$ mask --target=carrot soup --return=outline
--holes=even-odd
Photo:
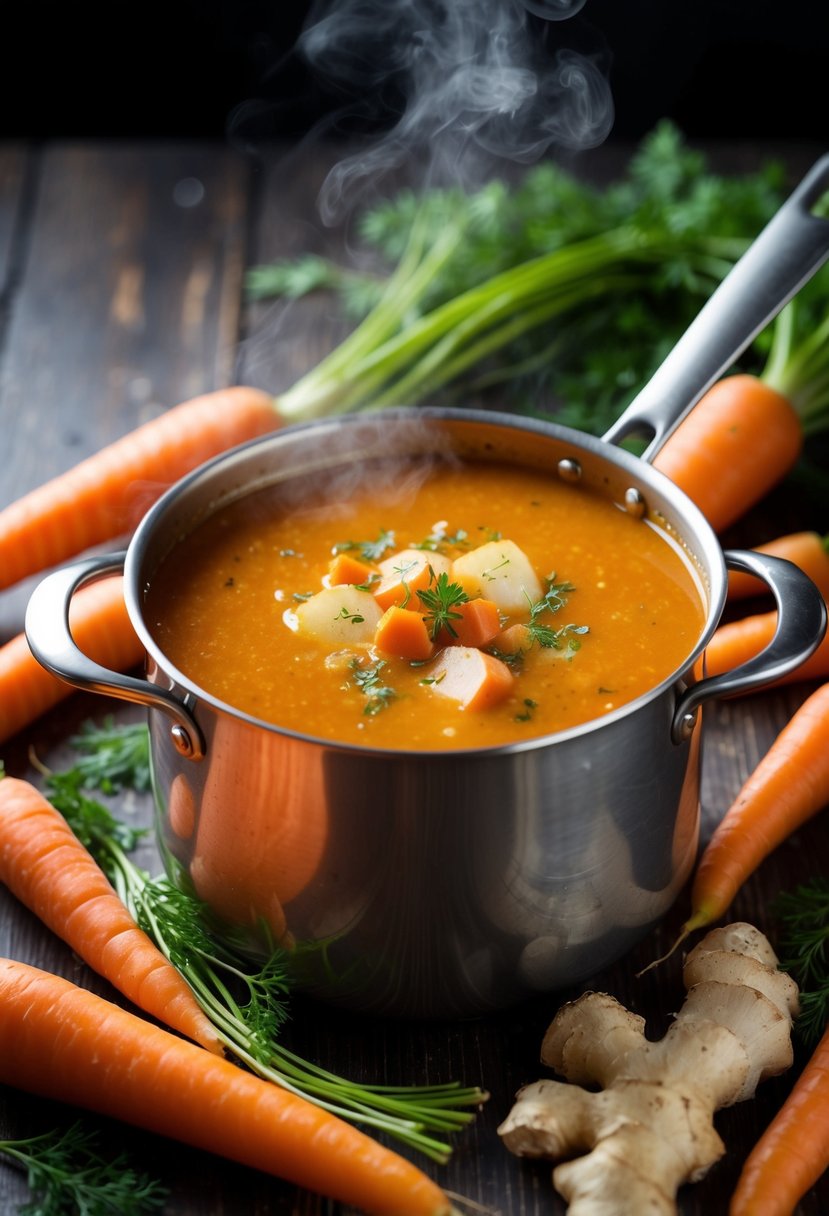
[[[208,695],[260,721],[312,737],[376,748],[439,750],[493,747],[545,735],[599,718],[644,694],[682,668],[704,626],[703,594],[695,567],[670,532],[626,513],[604,497],[533,469],[497,463],[472,462],[405,469],[362,478],[357,492],[312,482],[296,502],[296,488],[267,487],[216,509],[160,565],[146,591],[146,619],[156,641],[179,671]]]

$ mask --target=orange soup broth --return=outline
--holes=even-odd
[[[216,699],[261,721],[317,738],[370,747],[433,750],[493,747],[552,733],[599,718],[645,693],[682,668],[702,633],[704,614],[699,578],[678,545],[657,527],[632,517],[604,498],[532,470],[483,463],[431,469],[398,494],[387,485],[337,501],[287,507],[268,489],[219,509],[162,563],[147,592],[146,621],[161,650],[187,679]],[[413,663],[361,646],[331,648],[288,627],[299,598],[322,589],[334,549],[345,542],[374,541],[384,532],[393,533],[395,550],[414,547],[439,533],[448,538],[438,547],[453,558],[497,536],[514,542],[526,553],[539,577],[573,585],[563,606],[538,618],[552,627],[587,626],[588,632],[564,640],[560,650],[532,645],[515,667],[513,691],[496,706],[475,711],[465,709],[428,683],[429,663]],[[376,685],[393,690],[377,700],[353,678],[352,663],[370,664],[383,660]]]

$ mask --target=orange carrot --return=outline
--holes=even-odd
[[[702,511],[715,531],[719,532],[743,515],[792,469],[804,444],[801,420],[788,398],[758,377],[740,373],[720,380],[711,388],[666,441],[652,463],[682,489]]]
[[[784,1103],[747,1158],[730,1203],[729,1216],[791,1216],[798,1202],[829,1167],[829,1029],[824,1034]]]
[[[369,565],[360,561],[347,553],[339,553],[329,564],[328,581],[331,586],[346,584],[363,585],[367,584],[376,574]]]
[[[113,670],[127,671],[139,662],[143,654],[143,648],[129,620],[123,596],[123,581],[121,576],[103,579],[83,589],[74,597],[70,611],[70,625],[77,644],[85,654]],[[33,656],[25,636],[21,633],[0,648],[0,740],[7,739],[65,698],[73,691],[71,686],[47,672]]]
[[[779,734],[766,754],[744,784],[707,844],[695,873],[691,891],[692,914],[682,927],[680,941],[695,930],[711,924],[724,914],[742,885],[768,855],[800,826],[829,804],[829,682],[810,695]]]
[[[379,567],[381,580],[371,589],[378,604],[384,611],[392,605],[406,606],[412,598],[417,603],[417,592],[429,588],[442,573],[448,573],[452,563],[442,554],[406,548],[381,562]]]
[[[448,1216],[452,1209],[444,1192],[417,1167],[320,1107],[162,1030],[59,977],[15,961],[0,959],[0,1082],[40,1096],[88,1109],[270,1174],[378,1216]]]
[[[708,675],[714,675],[733,670],[758,654],[772,639],[777,623],[777,613],[773,610],[766,613],[755,614],[721,625],[714,633],[705,652],[705,670]],[[770,688],[792,683],[829,677],[829,631],[815,650],[800,666],[765,687]]]
[[[757,552],[790,560],[812,579],[825,598],[829,601],[829,536],[823,537],[813,531],[802,531],[781,536],[765,544],[754,546]],[[731,570],[728,577],[728,593],[730,599],[739,599],[764,593],[769,589],[751,575]]]
[[[491,642],[501,630],[501,622],[498,606],[491,600],[483,598],[477,598],[455,605],[454,611],[457,615],[452,621],[452,627],[456,636],[452,637],[446,629],[441,631],[438,641],[442,644],[455,644],[472,647],[482,647]]]
[[[500,660],[475,648],[453,646],[443,649],[438,658],[426,670],[426,678],[435,692],[453,699],[466,709],[475,710],[488,708],[504,699],[514,690],[515,680],[508,666]]]
[[[94,969],[136,1005],[218,1054],[223,1050],[212,1027],[183,978],[135,922],[101,870],[56,809],[28,782],[7,776],[0,779],[0,878],[14,895]]]
[[[387,653],[407,660],[418,661],[430,658],[434,649],[424,617],[418,612],[392,605],[383,614],[375,630],[374,641],[378,649]]]
[[[133,431],[0,511],[0,588],[7,587],[30,575],[57,564],[93,546],[130,531],[150,504],[172,483],[214,455],[275,428],[279,424],[274,398],[257,389],[237,387],[206,394],[181,404]]]

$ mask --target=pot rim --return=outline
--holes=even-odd
[[[148,656],[162,673],[184,693],[190,709],[202,702],[213,710],[269,732],[329,749],[400,757],[446,758],[521,753],[576,739],[614,725],[673,688],[693,669],[719,622],[727,592],[726,564],[718,539],[703,513],[679,487],[645,460],[605,440],[545,419],[475,408],[426,406],[422,407],[389,407],[382,411],[383,423],[432,422],[466,422],[531,433],[570,445],[576,458],[583,451],[604,460],[630,476],[632,488],[644,485],[666,501],[684,526],[678,540],[670,536],[669,521],[655,523],[669,542],[684,550],[687,563],[698,576],[705,621],[697,641],[681,665],[646,692],[601,716],[568,728],[508,743],[489,746],[417,749],[344,742],[289,728],[257,718],[205,690],[173,664],[145,625],[142,594],[146,581],[142,569],[148,545],[163,518],[183,497],[249,457],[252,452],[282,446],[309,432],[323,433],[377,422],[378,416],[356,413],[298,423],[245,442],[212,458],[177,481],[151,506],[138,525],[126,551],[124,566],[124,593],[128,615]],[[266,479],[232,496],[240,499],[269,484]],[[693,548],[685,532],[697,539]],[[645,510],[643,522],[650,522]]]

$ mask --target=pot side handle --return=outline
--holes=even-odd
[[[603,437],[605,441],[617,444],[632,434],[651,439],[641,458],[650,462],[682,419],[795,294],[813,276],[829,255],[829,220],[811,210],[829,188],[829,154],[818,160],[708,299],[696,317],[652,377]]]
[[[676,743],[688,738],[695,723],[697,708],[710,699],[735,695],[771,683],[793,671],[811,655],[823,639],[827,626],[827,608],[822,596],[812,580],[790,561],[757,553],[752,550],[727,550],[724,555],[727,568],[755,575],[768,585],[776,602],[778,617],[775,633],[766,647],[757,655],[732,671],[700,679],[680,695],[674,713],[671,735]]]
[[[187,758],[197,760],[204,756],[204,741],[201,731],[184,701],[171,691],[146,680],[113,671],[92,660],[79,649],[71,633],[69,615],[72,598],[81,587],[106,575],[123,572],[126,552],[119,552],[85,559],[52,572],[37,584],[28,602],[24,627],[29,646],[35,658],[48,672],[71,686],[161,710],[173,721],[172,734],[176,749]]]

